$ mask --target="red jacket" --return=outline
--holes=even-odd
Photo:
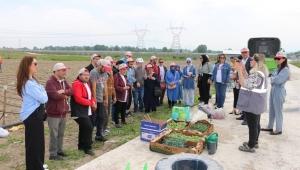
[[[61,82],[60,83],[54,75],[52,75],[46,83],[46,85],[45,89],[47,93],[48,97],[48,100],[46,104],[45,103],[45,107],[47,114],[48,117],[57,118],[65,118],[65,117],[69,110],[69,107],[67,99],[65,99],[65,95],[68,96],[72,96],[73,94],[73,90],[65,79]],[[60,94],[56,91],[63,89],[65,90],[65,94]]]
[[[71,103],[70,101],[71,107],[71,116],[74,117],[84,117],[88,118],[89,106],[91,106],[96,102],[92,95],[90,101],[88,98],[88,94],[86,88],[83,83],[79,80],[78,79],[73,82],[72,87],[74,91],[74,96],[71,97]],[[90,85],[88,83],[88,85],[90,89]]]
[[[121,73],[118,73],[114,75],[114,85],[116,93],[116,97],[118,101],[124,101],[125,99],[126,91],[125,93],[124,87],[126,86],[130,86],[129,82],[127,78],[125,78],[126,82],[126,85],[125,85],[123,80],[120,74]],[[129,89],[128,91],[127,98],[126,100],[127,102],[130,95],[129,94]]]

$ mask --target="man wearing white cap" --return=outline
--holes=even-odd
[[[90,80],[92,88],[92,95],[95,99],[97,104],[97,107],[94,113],[95,119],[94,125],[96,125],[97,130],[95,138],[96,141],[100,141],[105,142],[107,139],[104,138],[102,134],[103,132],[102,130],[104,122],[104,106],[108,106],[108,95],[107,86],[106,82],[108,78],[107,71],[112,71],[111,65],[109,60],[104,59],[100,59],[97,63],[97,67],[93,69],[90,73]]]
[[[150,58],[150,62],[145,66],[145,71],[147,68],[146,67],[148,64],[152,64],[153,68],[153,72],[157,75],[158,75],[159,78],[160,74],[159,76],[158,66],[156,65],[157,61],[157,57],[155,56],[151,56]]]
[[[128,116],[132,113],[130,113],[130,109],[132,101],[132,91],[134,91],[135,90],[133,86],[136,81],[135,76],[135,71],[133,66],[134,64],[134,60],[132,58],[128,58],[127,61],[127,73],[126,75],[130,85],[129,96],[129,101],[127,102],[126,111],[126,116]]]
[[[134,84],[134,89],[135,89],[133,93],[134,93],[134,112],[137,112],[138,110],[142,113],[144,109],[144,100],[143,102],[144,94],[144,81],[147,77],[146,76],[146,72],[142,65],[144,61],[143,60],[142,58],[138,58],[136,61],[135,77],[136,81]]]
[[[65,129],[66,121],[66,115],[69,110],[69,105],[68,98],[73,95],[73,90],[65,79],[66,71],[68,68],[62,63],[56,63],[53,68],[53,74],[46,83],[45,89],[47,92],[48,97],[48,101],[45,108],[47,113],[47,117],[48,125],[50,130],[50,134],[49,151],[50,155],[49,160],[64,160],[59,156],[69,156],[62,150],[63,144],[63,138]]]
[[[250,52],[248,48],[245,47],[241,49],[241,54],[243,58],[241,61],[245,66],[245,68],[248,74],[249,74],[250,70],[251,70],[250,61],[251,61]],[[246,117],[244,113],[245,112],[242,112],[242,116],[241,116],[235,119],[239,120],[243,120],[242,125],[247,125],[247,122]]]
[[[95,54],[94,53],[91,57],[91,61],[90,66],[89,64],[86,68],[86,69],[89,70],[90,73],[92,69],[93,70],[96,66],[97,68],[97,62],[101,57],[101,55]]]
[[[127,63],[127,59],[129,58],[133,58],[131,57],[133,56],[131,51],[127,51],[125,54],[125,57],[121,58],[120,60],[121,60],[125,63]]]

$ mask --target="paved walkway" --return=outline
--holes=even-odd
[[[239,151],[238,148],[243,142],[248,140],[248,126],[241,126],[241,121],[235,120],[236,116],[227,114],[226,118],[222,120],[214,120],[211,122],[215,124],[215,130],[219,135],[219,143],[217,152],[213,155],[208,155],[207,149],[200,155],[206,156],[215,160],[221,164],[224,168],[229,170],[242,169],[246,170],[259,169],[275,170],[276,169],[300,169],[300,163],[299,159],[300,153],[299,149],[300,147],[300,133],[300,128],[299,124],[300,120],[300,69],[290,65],[291,73],[292,74],[291,79],[286,85],[287,93],[286,101],[284,107],[283,134],[276,136],[269,135],[267,132],[261,132],[259,140],[260,149],[256,149],[256,153],[247,153]],[[156,162],[168,155],[161,154],[149,151],[149,143],[140,141],[138,137],[109,152],[102,155],[90,162],[78,168],[78,170],[91,170],[95,169],[112,170],[124,170],[129,161],[131,164],[131,170],[143,170],[144,163],[148,163],[148,169],[151,170],[155,169]],[[232,92],[227,92],[225,108],[226,113],[230,112],[232,108],[232,103],[233,97]],[[264,113],[261,117],[261,126],[266,127],[268,120],[268,113]]]

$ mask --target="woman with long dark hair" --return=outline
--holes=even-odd
[[[198,85],[200,96],[200,102],[202,101],[205,103],[203,104],[208,104],[209,98],[210,87],[209,80],[212,74],[213,70],[213,65],[210,63],[208,58],[207,55],[203,54],[200,57],[200,62],[201,62],[198,68],[197,74],[198,76]]]
[[[285,84],[288,80],[290,75],[290,73],[287,61],[287,57],[285,52],[278,52],[274,58],[278,67],[276,68],[271,77],[271,90],[269,100],[269,122],[267,128],[263,128],[260,130],[265,131],[270,131],[270,135],[278,135],[282,134],[282,127],[283,117],[282,110],[284,101],[285,103],[285,99],[286,93]],[[273,129],[274,122],[276,119],[276,129],[274,132]]]
[[[43,117],[45,113],[44,109],[44,105],[48,100],[47,94],[44,88],[36,79],[35,74],[38,70],[38,64],[36,58],[32,56],[25,56],[21,61],[17,73],[17,88],[16,88],[18,95],[22,97],[23,101],[22,107],[20,113],[20,118],[23,122],[25,126],[25,144],[26,166],[26,170],[43,170],[44,159],[45,149],[44,128]]]

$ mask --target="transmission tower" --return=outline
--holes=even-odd
[[[144,49],[145,47],[144,41],[144,37],[147,31],[148,32],[150,31],[148,30],[147,29],[147,24],[145,28],[146,29],[137,29],[135,25],[135,29],[134,31],[138,37],[137,46],[139,49]]]
[[[181,27],[173,27],[171,23],[170,24],[170,28],[167,29],[171,29],[171,30],[173,34],[173,39],[171,47],[171,49],[181,49],[180,39],[179,37],[183,29],[187,29],[183,27],[183,24],[185,23],[182,23]],[[175,30],[179,30],[180,31],[176,33]]]

